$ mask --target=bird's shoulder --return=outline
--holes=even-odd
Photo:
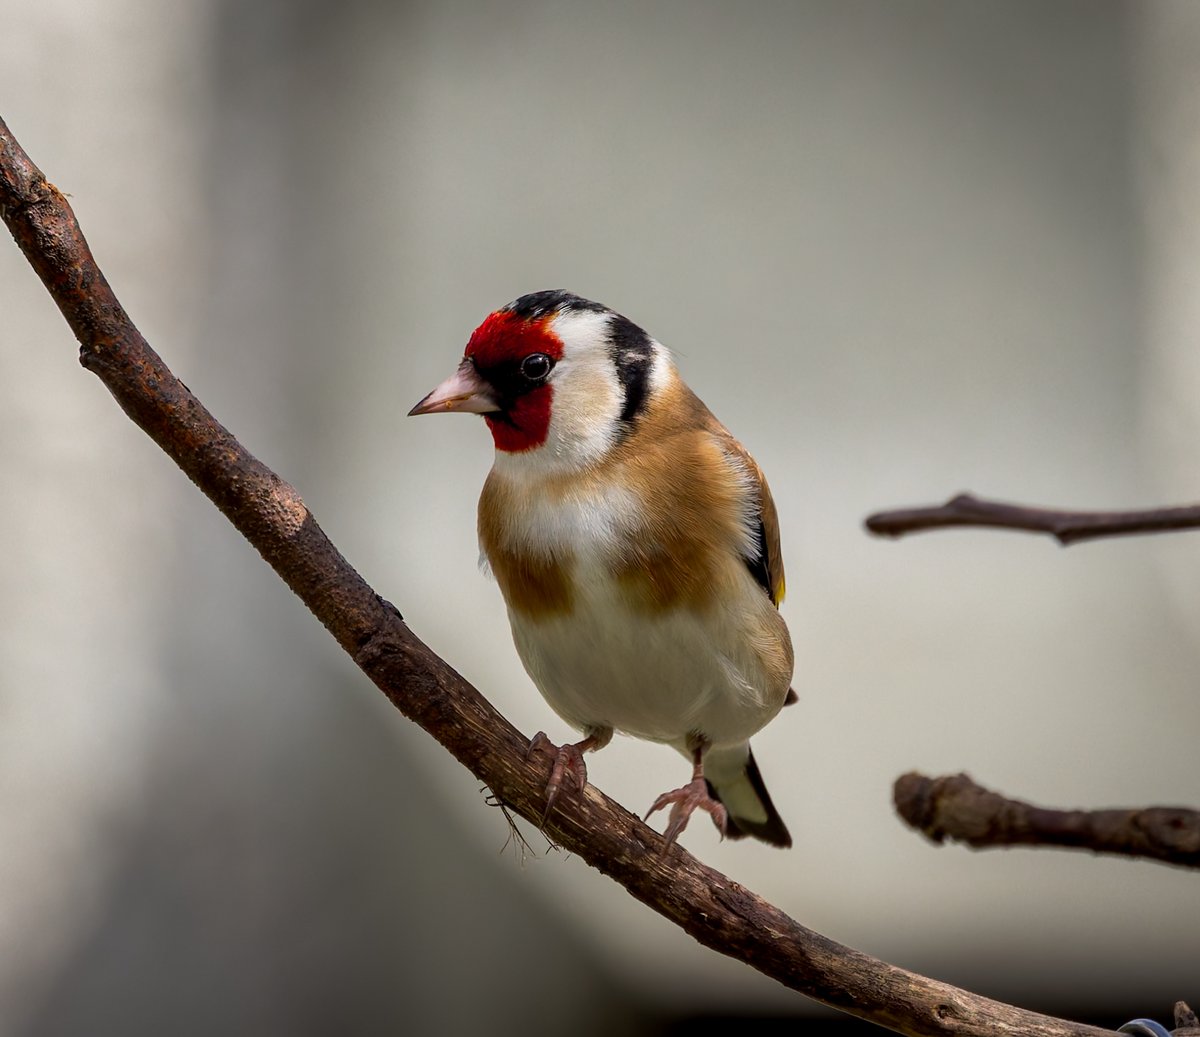
[[[670,384],[665,406],[654,411],[646,425],[622,447],[643,471],[647,488],[653,483],[661,492],[643,492],[642,499],[655,501],[655,517],[668,538],[709,548],[707,553],[726,558],[735,557],[751,574],[777,608],[786,590],[777,510],[763,471],[743,444],[723,425],[691,389],[676,377]]]

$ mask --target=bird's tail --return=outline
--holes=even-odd
[[[772,845],[786,848],[792,846],[792,839],[783,821],[773,804],[747,742],[740,747],[712,749],[704,756],[704,773],[710,794],[725,806],[728,816],[726,835],[734,840],[750,836]]]

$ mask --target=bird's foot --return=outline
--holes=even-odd
[[[664,833],[667,849],[674,842],[687,825],[691,815],[698,808],[708,812],[723,839],[726,833],[728,815],[725,807],[709,793],[707,782],[702,776],[697,776],[692,781],[680,788],[660,795],[645,816],[645,821],[658,810],[670,805],[669,821]]]
[[[543,824],[549,816],[563,784],[565,778],[569,775],[578,790],[582,791],[587,781],[587,770],[583,757],[583,753],[595,746],[595,740],[589,737],[578,743],[570,743],[560,746],[553,743],[544,732],[538,732],[532,738],[526,753],[527,760],[536,752],[546,752],[552,754],[554,758],[549,779],[546,786],[546,804],[543,816]]]

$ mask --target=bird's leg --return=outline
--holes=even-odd
[[[589,751],[595,751],[607,745],[612,735],[611,729],[589,729],[586,738],[576,743],[570,743],[559,746],[554,744],[542,731],[537,732],[531,740],[526,754],[527,760],[534,752],[541,751],[552,753],[554,758],[549,779],[546,786],[546,805],[543,817],[543,822],[548,818],[566,776],[570,775],[579,791],[586,786],[587,772],[583,754]]]
[[[668,824],[664,832],[666,843],[664,850],[670,846],[684,829],[695,809],[699,808],[710,814],[723,839],[726,832],[727,820],[727,809],[710,794],[703,772],[703,756],[710,744],[698,735],[688,739],[693,758],[693,779],[681,788],[660,795],[645,816],[646,820],[655,812],[671,804]]]

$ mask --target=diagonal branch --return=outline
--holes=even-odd
[[[80,343],[82,365],[97,375],[131,419],[157,443],[243,534],[397,708],[431,734],[493,792],[497,800],[538,825],[543,813],[548,764],[526,758],[527,740],[470,685],[413,634],[394,607],[378,597],[325,536],[295,490],[247,452],[167,368],[130,321],[100,271],[62,194],[46,181],[0,119],[0,211],[16,241],[58,305]],[[590,785],[579,796],[563,797],[544,829],[552,840],[624,886],[631,894],[707,946],[742,961],[811,998],[882,1025],[912,1035],[1021,1033],[1027,1037],[1081,1037],[1107,1032],[1011,1007],[881,962],[817,934],[677,846],[664,853],[662,837]]]
[[[1046,846],[1087,850],[1096,853],[1140,857],[1192,868],[1200,867],[1200,811],[1178,807],[1155,807],[1136,809],[1079,810],[1047,809],[1004,797],[977,784],[965,773],[933,779],[914,772],[898,777],[893,790],[896,811],[907,824],[938,844],[948,839],[977,848],[1020,846]]]
[[[885,511],[871,515],[865,521],[866,528],[875,535],[897,538],[914,533],[954,527],[981,527],[1050,534],[1064,546],[1083,541],[1108,537],[1179,531],[1200,528],[1200,505],[1171,507],[1130,511],[1098,512],[1046,509],[989,500],[965,493],[957,495],[943,504]]]

